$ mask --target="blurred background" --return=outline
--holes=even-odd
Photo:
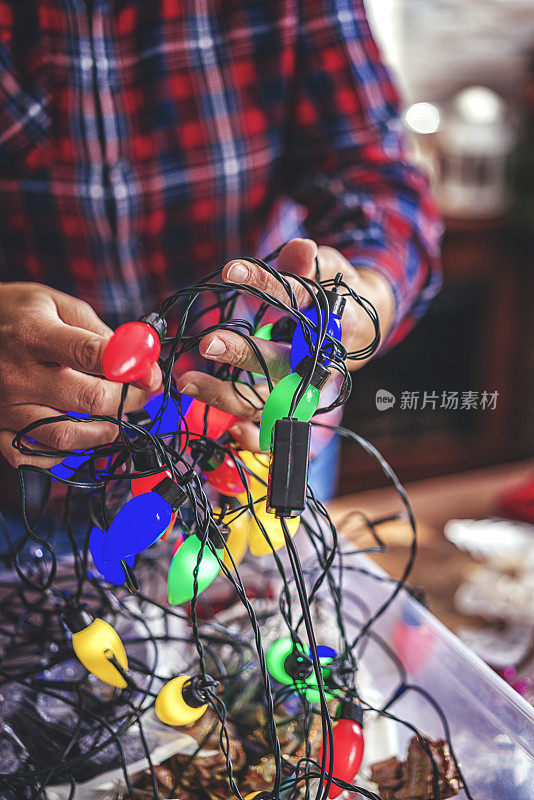
[[[404,122],[412,158],[427,172],[446,221],[442,252],[444,286],[427,314],[398,346],[353,375],[354,387],[346,408],[345,425],[369,438],[387,458],[405,485],[418,521],[418,555],[410,580],[414,592],[454,632],[528,701],[534,702],[534,313],[534,0],[366,0],[373,30],[404,97]],[[377,465],[350,444],[344,447],[339,479],[339,499],[332,505],[340,520],[356,507],[375,519],[386,519],[379,531],[389,547],[377,560],[391,575],[402,575],[410,536],[405,522],[389,522],[399,504]]]
[[[515,461],[534,453],[534,320],[531,311],[533,292],[534,188],[534,0],[366,0],[373,30],[406,101],[404,119],[412,155],[430,176],[447,225],[443,245],[444,287],[428,313],[401,345],[354,375],[354,389],[346,409],[345,424],[373,441],[405,481]],[[339,494],[385,485],[380,471],[348,444],[339,481]],[[394,404],[377,410],[376,391],[386,391],[395,398]]]

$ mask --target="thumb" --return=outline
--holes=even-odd
[[[318,248],[315,242],[310,239],[294,238],[285,245],[280,252],[278,259],[278,267],[280,271],[293,273],[302,277],[311,278],[315,278],[316,272],[315,260],[318,253]]]
[[[54,299],[59,317],[65,324],[77,327],[97,334],[104,337],[109,338],[113,332],[98,316],[91,306],[87,303],[76,298],[60,292],[54,293]]]

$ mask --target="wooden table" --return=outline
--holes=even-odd
[[[416,563],[409,580],[409,585],[423,588],[429,609],[445,624],[454,631],[458,626],[481,625],[480,619],[461,616],[454,610],[453,597],[462,580],[476,564],[470,557],[446,540],[443,534],[443,526],[449,520],[455,518],[483,518],[495,514],[497,497],[503,492],[534,474],[534,459],[521,462],[414,482],[406,486],[417,519],[419,549]],[[383,517],[402,509],[394,489],[387,488],[346,495],[337,499],[328,507],[336,524],[350,511],[361,510],[372,519]],[[391,575],[400,576],[408,555],[407,546],[411,537],[405,522],[394,522],[381,525],[378,532],[388,546],[385,554],[375,556],[375,560]]]

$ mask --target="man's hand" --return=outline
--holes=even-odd
[[[393,293],[388,281],[375,271],[368,269],[356,269],[335,248],[319,247],[310,239],[294,239],[285,245],[278,258],[278,267],[281,272],[290,272],[305,278],[315,278],[315,258],[318,254],[321,280],[334,278],[337,273],[342,272],[344,282],[374,305],[379,315],[382,341],[390,328],[394,317],[395,303]],[[230,431],[245,449],[258,449],[258,432],[252,422],[260,419],[262,410],[255,410],[235,393],[231,383],[222,381],[201,372],[191,371],[181,376],[177,384],[179,390],[243,418]],[[233,331],[219,330],[206,335],[200,342],[200,352],[205,358],[234,365],[253,372],[263,372],[247,341]],[[279,282],[259,266],[247,261],[233,261],[225,266],[222,273],[223,280],[230,285],[234,283],[247,285],[264,291],[286,303],[289,299],[286,292]],[[342,320],[343,343],[348,352],[358,350],[369,344],[375,338],[373,325],[366,312],[355,302],[348,297]],[[290,346],[256,339],[256,344],[262,352],[273,380],[277,381],[290,372]],[[298,281],[288,278],[299,304],[302,309],[310,304],[309,294]],[[353,370],[362,366],[366,361],[347,361],[348,368]]]
[[[61,460],[22,455],[11,445],[15,432],[41,418],[57,416],[66,411],[100,415],[116,415],[123,385],[102,379],[101,361],[103,350],[112,332],[98,317],[91,307],[84,302],[42,285],[29,283],[9,283],[0,285],[0,451],[14,467],[24,463],[49,467]],[[45,425],[32,431],[30,436],[38,442],[33,448],[66,450],[90,448],[113,440],[118,432],[116,426],[103,422],[79,423],[65,421]],[[155,365],[149,383],[129,389],[125,410],[140,409],[161,386],[161,370]]]

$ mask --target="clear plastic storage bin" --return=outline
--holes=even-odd
[[[396,626],[409,624],[419,632],[411,636],[408,657],[403,660],[410,681],[428,691],[441,706],[449,723],[452,742],[474,800],[534,800],[534,709],[404,590],[372,628],[389,643],[394,642]],[[355,619],[353,630],[357,630],[364,613],[355,598],[366,603],[373,612],[383,603],[394,588],[391,583],[354,572],[344,579],[344,612]],[[421,695],[409,691],[391,709],[398,716],[411,722],[433,739],[443,737],[444,732],[437,714]],[[390,696],[399,682],[398,672],[377,645],[370,640],[362,654],[361,661],[372,677],[372,682],[385,697]],[[404,757],[412,733],[399,725],[400,757]],[[374,563],[360,556],[360,565],[383,576]],[[467,797],[463,791],[457,797]]]

